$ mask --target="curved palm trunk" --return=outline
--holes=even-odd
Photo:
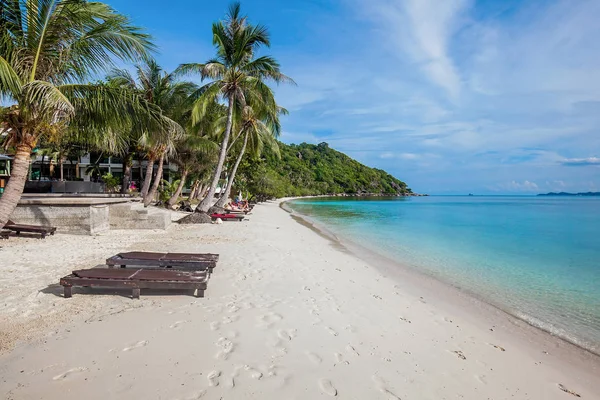
[[[146,173],[144,179],[143,185],[140,192],[143,198],[145,199],[148,193],[150,187],[155,158],[153,157],[149,157],[148,160],[148,164],[146,168]]]
[[[168,201],[168,204],[167,202],[169,208],[173,206],[175,204],[181,193],[185,184],[188,173],[188,171],[187,170],[183,170],[179,185],[178,186],[175,192]]]
[[[126,155],[123,160],[123,175],[121,191],[122,194],[126,194],[129,192],[129,188],[131,180],[131,176],[133,161],[133,153],[129,151]]]
[[[7,183],[3,194],[0,198],[0,227],[3,227],[9,219],[12,213],[16,207],[21,197],[28,174],[30,157],[32,147],[27,145],[19,145],[17,147],[15,157],[12,163],[12,166],[10,178]]]
[[[230,173],[225,192],[217,202],[215,206],[219,207],[223,207],[226,203],[230,195],[233,183],[237,170],[246,150],[248,139],[248,133],[246,133],[243,144],[242,148]]]
[[[228,102],[228,114],[225,134],[222,142],[218,161],[209,190],[206,196],[198,206],[195,212],[202,212],[206,213],[212,205],[217,186],[220,178],[227,153],[227,147],[232,128],[234,102],[232,97],[229,97]]]
[[[163,172],[164,156],[164,152],[160,157],[155,178],[151,187],[147,194],[144,198],[144,207],[146,207],[152,202],[157,191],[159,185],[162,179]]]
[[[200,182],[197,180],[195,180],[191,187],[190,193],[188,197],[188,201],[190,201],[194,199],[197,193],[199,186]]]
[[[197,192],[196,197],[198,199],[202,198],[203,196],[206,191],[206,185],[204,184],[200,184],[199,188]]]

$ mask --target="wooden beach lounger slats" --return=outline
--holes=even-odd
[[[149,252],[124,252],[116,255],[106,260],[106,264],[110,267],[117,266],[124,268],[130,265],[139,266],[159,267],[180,269],[187,270],[198,270],[202,271],[207,270],[212,273],[219,258],[219,254],[203,253],[171,253]]]
[[[216,214],[216,213],[210,215],[213,220],[215,220],[219,218],[224,221],[235,221],[233,220],[241,221],[245,218],[244,215],[232,214]]]
[[[56,231],[56,227],[44,226],[33,225],[17,224],[9,220],[3,228],[15,232],[18,236],[21,232],[32,233],[37,233],[41,234],[41,238],[44,239],[47,234],[54,235],[55,231]]]
[[[72,287],[77,286],[115,288],[127,288],[132,289],[133,298],[139,298],[140,294],[140,289],[190,289],[197,290],[197,297],[204,297],[204,292],[207,287],[208,277],[208,273],[204,271],[188,271],[157,269],[125,269],[96,268],[92,269],[76,270],[72,274],[60,279],[60,285],[64,286],[64,297],[68,298],[72,296]]]

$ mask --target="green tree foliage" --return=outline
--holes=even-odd
[[[274,198],[290,196],[355,194],[408,195],[412,193],[405,183],[399,180],[382,170],[371,168],[363,165],[344,154],[329,147],[327,143],[322,143],[315,145],[303,143],[299,145],[287,145],[279,142],[279,152],[281,157],[266,149],[261,159],[250,159],[241,164],[235,184],[235,190],[249,191],[258,201]]]

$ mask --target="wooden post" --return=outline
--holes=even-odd
[[[72,286],[64,286],[64,298],[71,298],[72,296]]]

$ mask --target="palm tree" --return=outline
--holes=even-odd
[[[189,113],[189,96],[198,89],[196,85],[190,82],[178,82],[175,75],[167,73],[152,59],[142,64],[136,65],[136,78],[128,70],[115,70],[109,75],[108,80],[111,84],[118,87],[127,88],[143,97],[147,102],[156,106],[161,110],[164,123],[154,127],[140,126],[133,126],[131,132],[133,140],[137,140],[145,150],[148,163],[146,170],[146,175],[141,190],[144,200],[144,205],[148,206],[154,197],[161,181],[164,161],[168,154],[173,152],[174,144],[178,137],[185,133],[179,122]],[[151,186],[152,173],[156,159],[158,162],[158,166],[154,180]]]
[[[258,109],[256,112],[252,106],[247,106],[240,112],[239,121],[239,132],[234,142],[238,139],[244,137],[235,162],[228,176],[226,188],[224,192],[215,204],[218,207],[223,207],[226,203],[230,195],[233,183],[239,166],[246,151],[249,141],[253,155],[258,156],[262,153],[262,149],[266,144],[275,154],[279,155],[279,150],[276,139],[280,135],[281,127],[279,121],[279,114],[288,114],[287,110],[280,107],[273,109]],[[255,108],[260,108],[260,105]]]
[[[181,174],[180,183],[168,201],[166,206],[171,207],[175,204],[181,193],[188,177],[192,174],[198,174],[214,165],[216,161],[216,156],[218,148],[218,144],[214,142],[209,138],[192,135],[188,135],[176,145],[176,153],[173,160],[178,167]]]
[[[63,132],[66,126],[79,125],[82,132],[97,133],[104,131],[107,126],[119,126],[132,118],[141,117],[142,112],[146,120],[152,110],[136,97],[102,84],[90,84],[86,82],[90,76],[109,69],[113,64],[113,60],[137,60],[147,56],[148,51],[153,49],[149,36],[130,24],[130,20],[103,3],[80,0],[1,0],[0,8],[0,99],[10,106],[0,108],[0,133],[5,136],[4,147],[13,149],[15,153],[11,178],[0,201],[0,226],[4,226],[17,204],[23,190],[28,171],[31,151],[41,137]],[[140,112],[136,117],[122,111],[129,106]]]
[[[226,20],[214,23],[212,28],[213,36],[213,43],[216,47],[217,53],[216,57],[203,64],[194,63],[181,65],[176,72],[180,74],[198,73],[204,79],[213,80],[200,89],[192,113],[193,122],[200,120],[206,112],[207,106],[217,98],[223,99],[227,104],[228,109],[226,126],[222,141],[218,160],[208,193],[195,211],[207,212],[211,206],[227,154],[228,145],[232,129],[234,107],[237,102],[243,107],[248,93],[253,92],[257,98],[271,91],[265,82],[272,81],[276,83],[285,82],[294,82],[289,78],[281,73],[279,63],[273,58],[269,56],[256,57],[257,50],[264,46],[269,47],[270,43],[268,31],[265,26],[248,24],[247,17],[241,15],[241,5],[237,2],[230,6]],[[269,96],[262,96],[266,102]]]

